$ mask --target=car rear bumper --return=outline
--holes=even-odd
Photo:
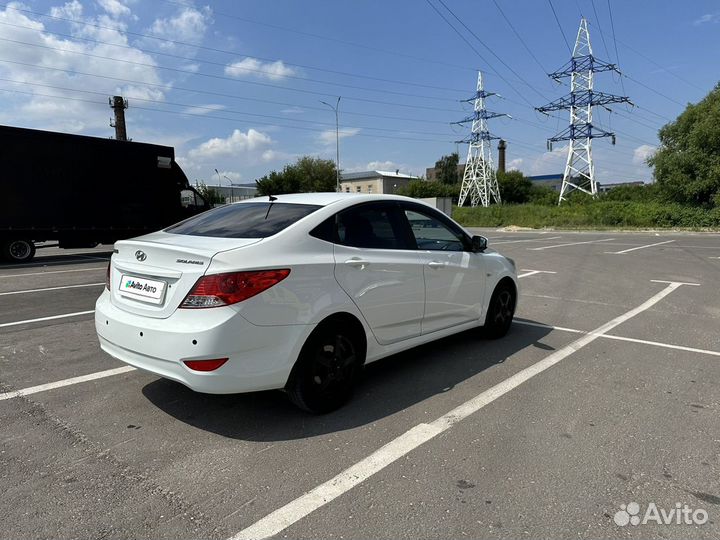
[[[96,303],[95,322],[101,348],[110,355],[135,367],[181,383],[198,392],[218,394],[249,392],[284,387],[302,346],[313,325],[259,326],[251,324],[231,307],[214,308],[203,310],[178,310],[166,319],[158,319],[132,314],[118,308],[111,303],[108,291],[104,291]],[[191,370],[181,361],[211,359],[228,358],[227,362],[215,371],[201,372]]]

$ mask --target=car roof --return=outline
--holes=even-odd
[[[339,193],[333,192],[319,192],[315,193],[302,193],[274,195],[276,199],[275,202],[280,202],[294,204],[310,204],[314,205],[325,206],[338,202],[362,202],[392,200],[399,200],[421,202],[404,196],[384,194],[371,194],[351,193],[343,192]],[[265,202],[270,201],[267,196],[262,196],[251,199],[247,199],[234,204]]]

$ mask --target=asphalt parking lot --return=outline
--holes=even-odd
[[[124,366],[99,350],[91,310],[104,285],[109,246],[73,251],[44,248],[32,264],[0,267],[0,529],[6,538],[355,538],[718,538],[720,528],[720,234],[694,233],[559,232],[475,230],[490,237],[490,246],[516,259],[522,289],[516,321],[506,339],[487,342],[468,332],[369,365],[355,400],[341,410],[327,416],[311,416],[294,409],[280,392],[225,396],[198,395],[182,386]],[[676,504],[689,507],[687,524],[680,518]],[[653,504],[662,516],[644,520]]]

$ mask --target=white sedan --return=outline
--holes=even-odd
[[[491,338],[503,336],[510,328],[517,298],[517,279],[514,261],[488,249],[485,237],[470,235],[454,221],[425,203],[399,196],[317,193],[258,198],[213,209],[156,233],[116,243],[107,276],[106,289],[96,303],[95,322],[102,349],[119,360],[206,393],[234,393],[284,388],[296,406],[318,414],[336,409],[350,398],[361,366],[412,347],[478,326]]]

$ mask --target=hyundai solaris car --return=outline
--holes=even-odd
[[[399,196],[332,193],[316,193],[257,198],[216,208],[158,232],[116,243],[108,270],[106,288],[96,303],[95,322],[102,350],[125,363],[186,385],[197,392],[220,394],[283,388],[298,407],[316,414],[337,409],[351,397],[360,369],[366,364],[433,340],[479,326],[491,339],[505,335],[512,323],[518,292],[514,261],[488,249],[485,237],[472,236],[450,218],[423,202]]]

